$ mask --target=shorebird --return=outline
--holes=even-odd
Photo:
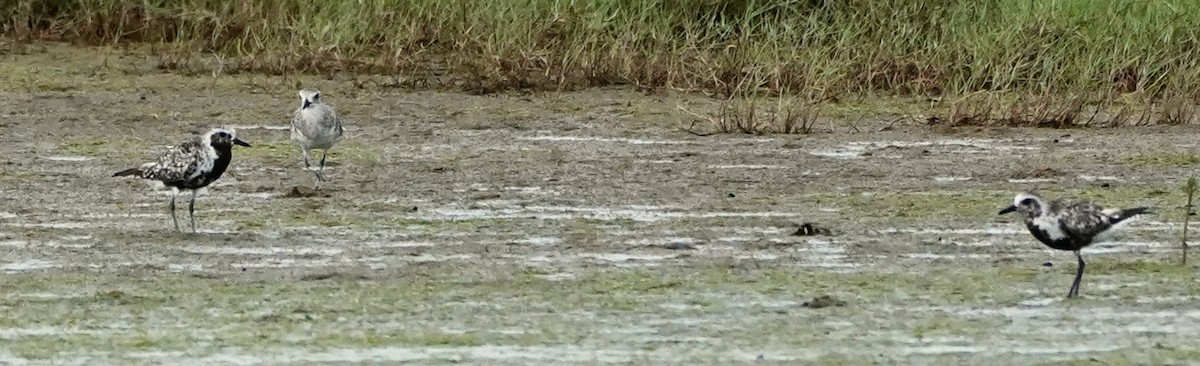
[[[176,231],[180,231],[175,212],[175,200],[181,190],[192,190],[192,195],[188,209],[191,222],[192,233],[196,232],[195,226],[194,207],[197,190],[207,186],[221,177],[231,162],[233,145],[251,147],[248,143],[236,137],[234,129],[215,128],[201,135],[194,136],[175,146],[171,147],[159,157],[157,161],[145,163],[138,167],[124,170],[113,174],[114,177],[125,176],[137,176],[143,179],[159,181],[172,190],[169,207]]]
[[[1025,215],[1025,224],[1034,237],[1047,246],[1056,250],[1073,251],[1078,259],[1077,273],[1067,295],[1068,299],[1078,295],[1080,282],[1085,268],[1085,263],[1079,250],[1094,243],[1112,240],[1117,232],[1127,223],[1129,218],[1137,215],[1150,213],[1148,206],[1121,210],[1115,209],[1105,209],[1093,203],[1080,201],[1046,200],[1032,193],[1020,193],[1015,196],[1013,204],[999,211],[1000,216],[1015,211]]]
[[[324,180],[322,173],[328,151],[343,136],[343,129],[341,121],[332,106],[324,103],[321,99],[321,94],[318,90],[303,89],[298,92],[301,99],[301,106],[295,110],[291,124],[291,138],[299,144],[302,150],[305,169],[313,173],[315,178],[314,189],[318,189],[320,182]],[[313,170],[309,162],[309,150],[322,150],[322,156],[317,170]]]

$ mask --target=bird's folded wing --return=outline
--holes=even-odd
[[[1075,203],[1065,207],[1062,211],[1063,218],[1060,221],[1060,226],[1070,237],[1091,237],[1111,227],[1113,223],[1110,216],[1104,214],[1102,208],[1090,203]]]
[[[185,143],[180,145],[171,147],[164,153],[159,158],[155,165],[147,170],[143,171],[143,177],[167,182],[182,181],[193,175],[197,167],[198,150],[194,143]]]

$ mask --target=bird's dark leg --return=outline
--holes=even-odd
[[[175,202],[177,194],[177,191],[172,190],[172,193],[169,202],[169,209],[176,231],[180,231],[178,225],[177,218],[175,212],[176,207]]]
[[[323,175],[322,175],[327,155],[327,150],[322,150],[322,157],[319,163],[318,172],[318,176],[320,181],[324,181]]]
[[[1068,293],[1068,298],[1078,296],[1079,288],[1081,280],[1085,267],[1085,263],[1079,251],[1078,250],[1074,252],[1077,256],[1078,261],[1078,265],[1077,274],[1074,280],[1071,288]]]
[[[327,155],[327,150],[323,150],[322,153],[322,157],[319,163],[319,171],[323,173],[323,167],[324,167]]]
[[[194,214],[194,207],[197,191],[193,189],[191,199],[189,205],[189,213],[192,232],[196,233],[195,219]]]
[[[309,162],[309,152],[306,148],[303,151],[305,170],[310,172],[310,173],[314,174],[316,182],[314,189],[319,186],[319,182],[323,180],[323,178],[318,170],[313,170]]]

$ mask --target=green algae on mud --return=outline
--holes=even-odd
[[[230,347],[262,351],[301,344],[319,347],[538,345],[572,343],[588,338],[590,343],[624,342],[599,335],[604,329],[581,326],[605,318],[604,327],[623,328],[671,308],[688,318],[705,319],[692,335],[734,340],[730,347],[746,342],[783,347],[829,343],[826,327],[811,323],[839,319],[867,326],[887,322],[890,329],[919,338],[984,337],[999,319],[978,319],[969,315],[918,309],[948,306],[1014,306],[1028,298],[1021,289],[1068,283],[1066,269],[1043,273],[1028,268],[979,266],[978,262],[966,261],[915,270],[899,268],[884,271],[839,273],[791,267],[752,269],[720,262],[666,269],[590,270],[570,279],[548,280],[521,267],[492,267],[486,274],[421,267],[406,268],[404,280],[371,274],[369,278],[286,281],[271,273],[203,277],[180,273],[119,272],[94,274],[42,273],[10,274],[0,281],[6,290],[0,324],[5,329],[48,329],[51,334],[23,337],[5,345],[7,349],[29,359],[53,359],[75,353],[149,351],[201,354]],[[1090,267],[1087,279],[1101,276],[1144,277],[1147,273],[1127,268],[1162,267],[1150,287],[1136,287],[1137,296],[1166,296],[1183,288],[1196,289],[1194,271],[1174,269],[1146,260],[1124,261],[1108,256]],[[830,294],[847,302],[847,307],[816,310],[802,308],[799,303],[819,294]],[[1089,290],[1084,297],[1058,306],[1104,306],[1103,294],[1129,292],[1136,288]],[[1056,286],[1038,291],[1056,297]],[[760,305],[746,305],[749,298]]]
[[[138,159],[136,158],[151,159],[157,156],[153,155],[158,152],[146,150],[147,146],[139,141],[135,140],[117,140],[81,137],[69,139],[59,144],[57,152],[63,154],[96,158]]]
[[[1154,152],[1152,153],[1145,153],[1125,155],[1121,159],[1121,163],[1137,166],[1162,166],[1166,167],[1175,166],[1191,166],[1200,163],[1200,155],[1189,152]]]

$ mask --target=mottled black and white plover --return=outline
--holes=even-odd
[[[315,180],[314,188],[319,188],[320,182],[324,180],[322,174],[328,150],[339,141],[343,134],[343,129],[341,121],[332,106],[324,103],[321,98],[321,93],[316,90],[305,89],[298,92],[301,99],[301,106],[295,110],[291,124],[291,138],[299,144],[302,150],[305,169],[310,171],[314,174]],[[322,156],[317,170],[313,170],[309,162],[309,150],[322,150]]]
[[[999,211],[1001,215],[1016,211],[1025,215],[1025,224],[1034,237],[1050,248],[1067,251],[1074,251],[1078,260],[1077,274],[1066,297],[1070,298],[1078,295],[1080,283],[1085,265],[1079,250],[1094,243],[1112,240],[1115,233],[1128,223],[1127,219],[1136,215],[1150,213],[1149,208],[1145,207],[1130,208],[1122,210],[1112,209],[1107,210],[1093,203],[1080,201],[1046,200],[1032,193],[1020,193],[1015,196],[1013,204]]]
[[[181,190],[192,190],[192,196],[189,205],[189,213],[193,234],[195,230],[194,206],[197,190],[206,187],[221,177],[228,167],[232,158],[232,145],[251,147],[248,143],[236,137],[234,129],[215,128],[203,134],[195,136],[175,146],[171,147],[154,162],[149,162],[137,167],[117,172],[112,176],[137,176],[144,179],[159,181],[172,189],[169,208],[176,231],[180,231],[175,212],[175,200]]]

